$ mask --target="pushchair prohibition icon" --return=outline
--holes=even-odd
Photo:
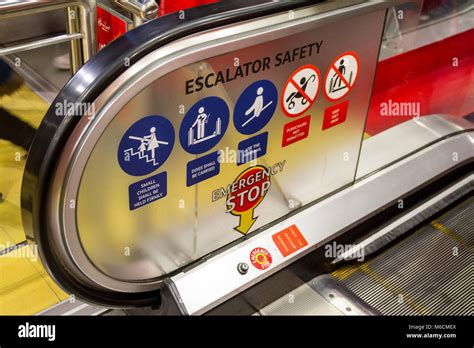
[[[288,79],[285,84],[281,98],[281,102],[282,108],[285,114],[290,117],[295,117],[300,115],[307,111],[312,105],[316,99],[320,84],[320,75],[319,70],[314,66],[309,64],[301,67],[294,72]]]

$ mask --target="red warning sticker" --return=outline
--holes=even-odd
[[[281,107],[285,114],[290,117],[296,117],[306,112],[312,105],[315,101],[319,90],[321,80],[319,70],[314,65],[309,64],[301,67],[292,73],[285,84],[281,96]]]
[[[277,247],[283,256],[284,257],[289,255],[309,244],[304,237],[295,224],[289,227],[273,235],[272,238]]]
[[[254,267],[255,267],[260,270],[265,270],[269,268],[271,266],[272,262],[272,257],[270,253],[265,249],[260,247],[256,247],[258,248],[253,249],[250,254],[250,261]]]
[[[325,130],[332,127],[345,122],[347,115],[348,105],[349,101],[344,101],[344,102],[334,105],[330,107],[325,110],[324,115],[322,130]]]
[[[360,65],[358,55],[354,52],[345,52],[336,58],[331,64],[326,74],[324,84],[324,90],[326,97],[329,101],[335,101],[340,99],[347,95],[351,91],[358,76]]]
[[[304,139],[308,137],[309,133],[310,124],[311,116],[307,116],[288,123],[284,125],[282,143],[282,147],[285,147],[289,145]]]

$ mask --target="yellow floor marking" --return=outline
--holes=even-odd
[[[5,95],[0,97],[0,106],[6,109],[20,119],[37,129],[50,105],[48,105],[45,101],[24,84],[20,88],[10,95]]]
[[[437,220],[435,220],[431,222],[431,226],[435,228],[438,231],[444,234],[450,238],[451,239],[459,243],[467,248],[471,251],[474,251],[474,245],[464,238],[458,235],[453,231],[441,223]]]
[[[63,291],[48,274],[41,261],[38,257],[36,260],[32,260],[32,264],[33,266],[36,270],[43,278],[51,289],[55,294],[61,301],[69,297],[68,294]]]
[[[348,266],[344,266],[337,270],[332,273],[331,275],[335,278],[340,281],[342,281],[349,277],[351,275],[358,271],[360,265],[346,265]]]
[[[0,227],[0,251],[9,247],[15,244],[9,235],[3,230],[1,226]]]
[[[59,302],[62,298],[57,296],[55,292],[44,278],[47,272],[43,271],[43,275],[34,267],[33,263],[39,261],[34,261],[35,254],[30,252],[34,249],[29,249],[30,253],[26,253],[29,246],[25,246],[6,255],[0,256],[0,315],[32,315],[53,305]]]
[[[23,252],[31,246],[25,246],[13,252],[0,257],[0,315],[28,315],[35,314],[67,298],[69,296],[61,290],[49,276],[39,260],[31,259]],[[24,241],[25,237],[22,224],[20,206],[21,184],[25,163],[25,157],[26,151],[8,141],[0,139],[0,190],[3,194],[4,201],[0,203],[0,243],[9,246]],[[0,107],[4,108],[17,117],[35,128],[39,125],[48,107],[46,103],[26,86],[22,85],[14,94],[0,96]]]
[[[21,183],[25,162],[23,155],[26,151],[4,140],[0,140],[0,192],[2,192],[3,200],[0,204],[0,228],[10,237],[11,242],[15,244],[25,240],[25,235],[23,229],[21,218],[20,200],[21,190]]]

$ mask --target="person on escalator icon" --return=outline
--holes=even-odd
[[[274,114],[278,103],[278,91],[275,85],[270,80],[258,80],[247,87],[239,97],[236,103],[234,111],[234,123],[237,130],[242,134],[249,135],[257,132],[266,126]]]
[[[196,140],[199,140],[205,137],[205,127],[208,122],[209,117],[210,116],[205,113],[205,109],[204,107],[200,107],[198,111],[199,113],[196,119],[196,120],[192,126],[192,128],[196,128]]]
[[[264,89],[263,87],[259,87],[257,90],[257,96],[253,104],[245,113],[246,116],[250,115],[250,114],[253,110],[253,114],[252,117],[258,117],[263,110],[263,96],[262,96]]]
[[[334,83],[331,89],[332,90],[334,90],[336,86],[336,84],[338,84],[337,88],[341,87],[341,83],[342,81],[340,77],[340,76],[344,76],[345,74],[346,69],[344,65],[344,59],[341,59],[338,69],[339,74],[335,72],[333,76],[334,79],[335,77]]]
[[[162,165],[170,155],[174,145],[175,137],[175,133],[173,125],[166,117],[158,115],[150,115],[140,119],[130,126],[123,135],[119,145],[117,155],[120,166],[127,174],[135,176],[141,176],[146,175],[154,171]]]
[[[263,99],[264,88],[260,86],[257,90],[257,96],[252,106],[245,112],[245,116],[250,116],[250,118],[243,123],[242,126],[243,128],[253,120],[261,115],[263,111],[269,107],[273,102],[271,99],[265,106],[264,103],[264,97]]]
[[[192,154],[201,154],[211,149],[218,143],[225,133],[229,122],[229,110],[226,102],[221,98],[214,96],[210,96],[202,99],[195,103],[186,113],[180,126],[179,139],[184,150]]]

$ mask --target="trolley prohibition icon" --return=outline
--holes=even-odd
[[[281,105],[285,114],[290,117],[296,117],[307,111],[315,101],[319,90],[320,82],[320,75],[319,70],[314,66],[309,64],[301,67],[291,74],[291,75],[285,83],[281,97]]]

